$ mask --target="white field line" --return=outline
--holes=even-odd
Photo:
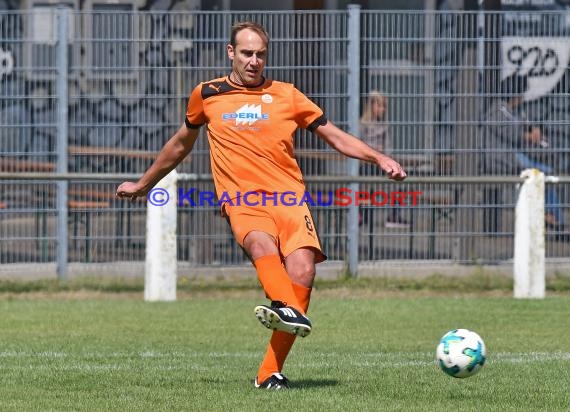
[[[409,354],[402,354],[398,359],[395,354],[373,355],[369,355],[369,359],[362,361],[362,359],[354,359],[353,365],[363,367],[374,367],[376,368],[422,366],[433,365],[435,362],[435,353],[416,353],[417,357],[412,358]],[[548,362],[566,362],[570,361],[570,352],[536,352],[520,353],[501,352],[497,353],[487,353],[487,364],[528,364]]]
[[[89,366],[93,368],[110,369],[117,367],[116,362],[121,359],[140,359],[173,360],[205,358],[210,359],[223,359],[240,358],[257,359],[261,357],[262,352],[197,352],[193,351],[185,352],[172,352],[146,351],[138,352],[73,352],[51,351],[36,352],[24,351],[0,351],[0,369],[6,367],[5,362],[10,359],[23,359],[27,358],[31,361],[38,360],[65,360],[87,362],[92,359],[109,359],[114,364],[106,365]],[[365,352],[352,354],[329,352],[307,354],[314,362],[301,361],[303,366],[322,365],[323,361],[335,360],[339,363],[365,367],[393,367],[430,365],[434,363],[435,353],[427,352],[407,352],[395,353]],[[496,353],[488,353],[488,362],[493,364],[500,363],[517,363],[526,364],[557,361],[570,362],[570,352],[500,352]]]
[[[247,357],[253,357],[259,355],[253,352],[172,352],[142,351],[144,352],[74,352],[70,353],[66,352],[59,352],[45,351],[41,352],[19,351],[0,351],[0,358],[16,358],[27,357],[40,359],[43,358],[47,359],[66,358],[156,358],[193,358],[206,356],[215,358],[234,357],[238,358]]]

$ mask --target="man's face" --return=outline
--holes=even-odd
[[[236,43],[235,47],[230,44],[227,47],[228,56],[232,62],[232,69],[231,80],[241,85],[248,86],[258,86],[262,81],[262,73],[265,66],[267,51],[267,45],[262,38],[255,32],[249,29],[243,29],[236,34]]]

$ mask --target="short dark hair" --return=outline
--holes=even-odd
[[[238,22],[233,25],[231,31],[230,43],[234,48],[236,45],[236,36],[238,32],[245,29],[249,29],[257,33],[265,42],[268,47],[269,43],[269,36],[267,32],[263,26],[255,22],[249,21],[242,22]]]
[[[502,80],[501,85],[501,89],[502,97],[508,100],[509,99],[520,96],[525,94],[528,89],[528,76],[515,73]]]

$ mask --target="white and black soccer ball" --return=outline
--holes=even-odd
[[[436,350],[436,360],[438,365],[441,370],[452,377],[461,378],[470,377],[479,372],[485,363],[486,359],[486,347],[484,342],[478,334],[468,329],[455,329],[446,333],[440,340]]]

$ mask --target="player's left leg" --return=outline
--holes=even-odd
[[[299,303],[305,312],[308,310],[313,281],[315,276],[315,250],[308,248],[301,248],[293,252],[285,258],[285,267],[291,279],[293,288]],[[294,343],[296,336],[280,331],[274,331],[272,335],[264,358],[258,371],[257,378],[257,382],[263,382],[282,371],[285,361]]]
[[[278,242],[281,252],[284,257],[284,266],[299,304],[304,311],[308,310],[315,273],[315,264],[324,261],[327,257],[322,253],[320,243],[312,217],[308,208],[304,206],[290,207],[278,206],[272,213],[278,228]],[[295,336],[281,331],[273,331],[264,359],[258,371],[257,382],[263,382],[276,375],[283,376],[281,372],[286,359],[295,340]]]

